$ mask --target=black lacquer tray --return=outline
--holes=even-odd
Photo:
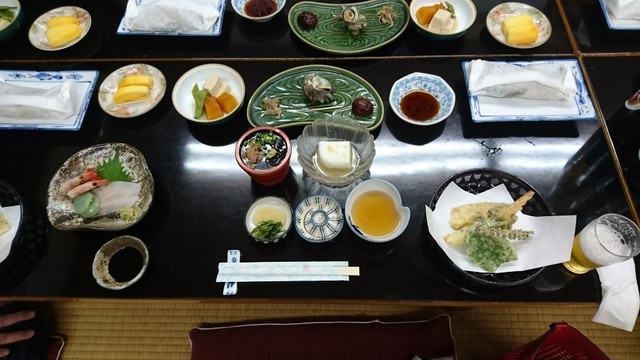
[[[430,209],[435,209],[436,204],[445,188],[452,182],[469,193],[478,194],[504,183],[512,199],[517,199],[529,191],[534,191],[535,195],[527,202],[522,211],[525,214],[533,216],[547,216],[552,214],[548,205],[535,189],[520,178],[498,170],[490,169],[471,169],[454,175],[444,181],[436,190],[429,204]],[[514,286],[529,282],[543,271],[544,267],[523,271],[500,273],[484,273],[464,271],[456,266],[447,256],[428,232],[428,246],[431,251],[436,251],[440,256],[445,258],[444,263],[453,268],[460,279],[469,282],[474,285],[488,286],[494,288]]]

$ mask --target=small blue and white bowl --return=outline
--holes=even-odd
[[[340,204],[334,199],[328,196],[322,195],[313,195],[301,201],[296,208],[294,215],[295,221],[295,227],[298,234],[305,240],[312,243],[324,243],[332,240],[342,231],[344,220],[342,210]]]
[[[394,83],[391,89],[389,97],[389,101],[391,108],[396,115],[403,120],[414,125],[425,126],[433,125],[443,121],[450,116],[453,111],[456,100],[455,92],[453,90],[445,80],[438,76],[426,73],[415,72],[401,78]],[[423,121],[414,120],[405,115],[401,109],[401,101],[404,96],[411,92],[420,90],[426,91],[435,97],[439,103],[439,111],[433,118]]]
[[[234,10],[237,14],[245,18],[259,23],[266,22],[270,20],[283,9],[286,3],[286,0],[273,0],[276,4],[276,10],[272,13],[268,15],[264,16],[258,17],[249,16],[245,11],[244,7],[248,0],[232,0],[231,3]]]

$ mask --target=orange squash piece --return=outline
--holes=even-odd
[[[211,96],[207,96],[205,99],[204,103],[204,107],[206,115],[208,120],[214,120],[219,118],[223,116],[224,114],[218,102],[215,97]]]
[[[446,10],[446,7],[442,3],[438,3],[432,5],[420,7],[416,12],[416,16],[418,21],[421,25],[428,25],[431,21],[438,10],[442,9]]]
[[[231,112],[237,107],[238,103],[234,96],[227,92],[224,92],[217,97],[217,101],[222,109],[225,113],[229,113]]]

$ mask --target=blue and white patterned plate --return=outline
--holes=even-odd
[[[556,121],[579,120],[592,120],[596,118],[595,109],[589,95],[577,60],[573,59],[565,59],[561,60],[542,60],[526,62],[506,62],[510,64],[523,66],[531,64],[557,64],[568,63],[578,91],[574,97],[566,100],[536,100],[516,98],[495,98],[487,96],[472,96],[468,89],[469,80],[468,75],[470,61],[462,62],[462,66],[470,104],[471,116],[474,122],[534,121]]]
[[[125,16],[123,16],[117,30],[117,34],[122,35],[141,35],[164,36],[219,36],[221,35],[223,19],[225,11],[226,0],[220,0],[218,6],[219,16],[211,32],[166,32],[144,31],[128,30],[124,25]]]
[[[619,19],[614,16],[612,12],[608,9],[607,4],[612,0],[599,0],[602,9],[608,26],[610,29],[617,30],[640,30],[640,20],[630,19]]]
[[[295,219],[294,223],[296,230],[301,237],[305,240],[312,243],[320,243],[329,241],[335,238],[341,231],[343,227],[344,221],[343,215],[340,204],[334,199],[330,197],[322,195],[315,195],[306,198],[299,203],[294,213]]]
[[[47,72],[29,71],[0,70],[0,80],[13,85],[46,89],[54,87],[61,84],[66,80],[70,80],[74,81],[76,111],[72,116],[62,119],[17,119],[4,117],[0,116],[0,129],[41,130],[78,130],[81,126],[86,113],[99,72],[94,70],[64,71],[51,71]]]
[[[389,97],[389,101],[391,108],[398,117],[407,122],[413,124],[423,126],[433,125],[443,121],[451,114],[455,105],[456,99],[455,93],[445,80],[438,76],[430,74],[418,72],[414,72],[401,78],[394,83],[391,89]],[[434,96],[438,101],[440,106],[438,112],[433,118],[423,121],[418,121],[410,119],[401,110],[400,102],[405,95],[416,90],[423,90]]]

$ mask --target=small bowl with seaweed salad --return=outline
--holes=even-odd
[[[289,172],[289,167],[292,149],[289,137],[280,129],[270,126],[261,126],[249,130],[242,135],[236,144],[235,151],[235,158],[240,167],[257,183],[261,185],[270,186],[275,185],[285,179]]]
[[[21,25],[24,17],[24,13],[18,0],[0,0],[0,41],[4,41],[12,37]]]

